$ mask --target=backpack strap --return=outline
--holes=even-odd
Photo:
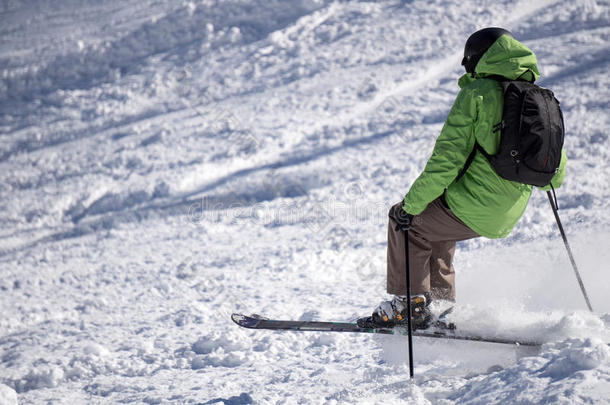
[[[475,145],[472,151],[468,157],[464,165],[456,177],[453,183],[457,183],[461,179],[468,169],[473,161],[475,157],[476,153],[478,149],[483,149],[479,145],[475,139]],[[450,208],[447,202],[446,198],[447,188],[446,188],[441,196],[441,200],[446,208]]]
[[[516,80],[521,81],[525,81],[530,83],[534,83],[535,81],[535,76],[532,70],[530,69],[528,69],[520,75]],[[530,80],[523,78],[524,75],[528,73],[532,74],[531,75],[531,80]]]
[[[475,139],[475,144],[472,151],[468,157],[464,165],[456,177],[453,183],[457,183],[463,176],[469,168],[473,161],[476,155],[477,151],[481,153],[486,159],[490,159],[491,155],[487,153],[479,143]]]
[[[515,79],[513,80],[512,80],[500,75],[494,74],[485,76],[484,78],[493,79],[503,83],[505,82],[516,81],[523,81],[531,83],[533,83],[535,78],[534,73],[530,70],[532,69],[528,69]],[[532,78],[531,80],[525,79],[524,76],[528,73],[530,73]]]
[[[468,169],[472,163],[475,157],[478,148],[480,148],[477,141],[475,139],[475,145],[472,151],[468,157],[464,165],[458,174],[454,181],[454,183],[456,183],[461,179]]]
[[[488,75],[483,78],[490,79],[492,79],[497,81],[502,82],[510,81],[511,80],[503,76],[495,74],[491,75]]]

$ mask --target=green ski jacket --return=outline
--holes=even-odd
[[[532,186],[503,179],[498,176],[482,153],[477,153],[471,165],[458,182],[454,181],[473,149],[476,141],[490,154],[496,154],[499,148],[500,132],[493,132],[493,126],[502,120],[503,94],[500,82],[485,76],[500,75],[515,81],[519,77],[538,80],[539,74],[535,54],[527,47],[511,37],[503,35],[486,51],[476,66],[474,77],[469,74],[462,76],[458,82],[461,89],[449,114],[424,170],[412,185],[403,202],[403,209],[410,214],[416,215],[422,212],[428,204],[446,192],[446,201],[453,213],[477,233],[488,238],[499,238],[507,236],[524,212],[532,192]],[[563,149],[560,166],[551,183],[557,189],[565,178],[567,157]],[[544,190],[551,189],[548,185]]]

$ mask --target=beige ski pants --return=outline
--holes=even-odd
[[[446,204],[442,196],[429,204],[425,210],[414,218],[408,234],[409,240],[409,254],[411,294],[421,294],[425,292],[430,292],[433,299],[455,300],[455,274],[452,262],[456,246],[456,242],[480,236],[453,214]],[[387,269],[387,293],[395,295],[406,295],[406,276],[404,234],[402,231],[395,231],[395,222],[390,218],[388,226]]]

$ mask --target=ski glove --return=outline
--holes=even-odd
[[[408,213],[404,211],[401,204],[397,204],[391,208],[389,213],[389,217],[396,222],[395,230],[397,231],[399,230],[406,231],[410,229],[411,225],[414,215]]]

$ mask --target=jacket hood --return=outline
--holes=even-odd
[[[460,87],[464,87],[474,79],[481,78],[491,75],[499,75],[514,80],[521,78],[528,80],[538,80],[540,76],[537,64],[537,59],[535,55],[529,48],[513,38],[506,35],[501,35],[483,55],[475,67],[475,76],[473,79],[469,73],[465,75],[459,80]]]

